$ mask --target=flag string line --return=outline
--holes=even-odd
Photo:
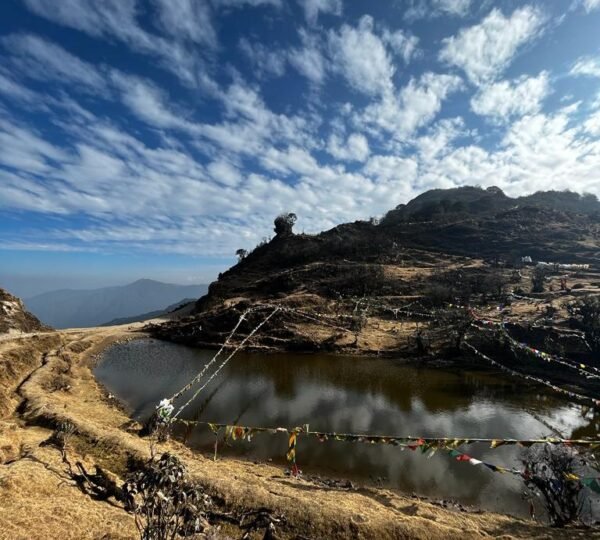
[[[600,399],[593,398],[589,396],[566,390],[540,378],[518,372],[494,360],[477,349],[473,346],[465,339],[462,344],[476,355],[484,359],[491,364],[505,372],[510,374],[513,376],[533,381],[548,387],[557,392],[575,399],[592,403],[593,406],[600,407]]]
[[[562,357],[545,352],[530,346],[523,342],[520,342],[511,336],[505,326],[506,323],[482,319],[476,319],[472,325],[475,328],[492,331],[495,329],[501,331],[506,339],[514,346],[524,351],[529,353],[537,358],[540,358],[548,362],[555,362],[570,368],[576,370],[587,378],[593,378],[600,379],[600,376],[587,370],[589,369],[599,373],[598,369],[593,366],[581,363],[574,363]],[[487,326],[494,328],[485,328]],[[478,324],[484,325],[479,326]]]
[[[175,420],[183,411],[198,395],[218,374],[223,368],[235,355],[255,333],[259,331],[261,327],[265,324],[280,310],[277,306],[275,309],[262,320],[242,341],[218,367],[206,381],[179,409],[173,417]]]
[[[187,384],[183,387],[170,398],[170,401],[173,401],[179,397],[188,390],[192,388],[194,384],[202,378],[206,372],[214,363],[229,343],[231,339],[245,318],[251,310],[249,309],[241,314],[236,324],[227,337],[217,352],[198,374]]]
[[[504,444],[521,444],[525,446],[538,443],[554,444],[587,445],[593,445],[600,446],[600,441],[557,439],[548,438],[540,439],[504,439],[472,438],[464,439],[378,436],[312,431],[306,425],[302,427],[288,428],[279,427],[275,428],[253,427],[196,421],[190,421],[178,419],[177,422],[189,425],[207,425],[215,435],[214,460],[217,456],[217,442],[220,430],[225,427],[225,439],[251,441],[254,435],[260,433],[267,433],[271,434],[284,433],[288,435],[288,448],[285,456],[290,466],[290,474],[297,477],[300,473],[297,463],[297,443],[300,435],[314,436],[321,442],[331,440],[350,442],[360,442],[372,444],[387,444],[414,451],[419,450],[430,458],[439,450],[448,452],[450,456],[461,462],[467,462],[475,466],[481,465],[496,473],[509,473],[528,481],[535,477],[527,469],[523,470],[496,465],[473,457],[465,453],[459,452],[456,448],[462,444],[468,444],[476,442],[491,442],[491,448],[496,448]],[[583,476],[572,473],[564,473],[564,479],[568,481],[577,481],[600,494],[600,477],[594,476]]]
[[[496,448],[503,445],[517,445],[526,446],[536,444],[565,444],[575,446],[587,446],[600,448],[600,439],[569,439],[554,437],[548,437],[532,439],[464,437],[436,437],[385,435],[375,435],[363,433],[340,433],[328,431],[318,431],[310,430],[306,427],[289,428],[285,427],[243,426],[222,423],[174,418],[173,421],[184,425],[193,426],[200,425],[209,427],[214,433],[215,429],[227,428],[245,430],[237,432],[238,438],[242,438],[248,433],[277,433],[298,431],[305,435],[313,436],[327,440],[331,439],[352,442],[358,442],[391,444],[395,442],[406,443],[412,441],[422,444],[443,444],[450,448],[454,448],[475,443],[489,443],[491,448]],[[236,436],[236,432],[232,432],[232,436]]]

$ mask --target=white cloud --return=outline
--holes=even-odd
[[[419,41],[416,36],[408,34],[401,30],[399,30],[392,32],[385,28],[382,37],[383,41],[396,53],[401,56],[405,63],[408,63],[417,51],[417,46]]]
[[[273,49],[259,42],[252,42],[243,36],[239,43],[240,50],[247,56],[261,77],[266,75],[281,76],[285,73],[286,63],[285,55],[281,53],[278,49]]]
[[[506,80],[483,86],[471,100],[471,109],[477,114],[489,117],[496,121],[506,122],[513,117],[536,113],[540,110],[542,101],[550,92],[548,72],[541,72],[538,76],[522,77],[513,81]]]
[[[469,11],[472,0],[415,0],[405,13],[405,19],[413,20],[430,17],[437,17],[445,15],[464,17]]]
[[[212,178],[216,181],[229,186],[234,186],[239,185],[242,180],[242,176],[238,168],[234,166],[230,163],[224,160],[220,159],[209,164],[207,169]]]
[[[591,116],[587,118],[583,125],[586,132],[596,137],[600,137],[600,110],[596,110]]]
[[[26,173],[43,174],[51,171],[54,162],[69,163],[72,155],[51,143],[46,141],[42,134],[10,120],[0,117],[0,147],[2,151],[0,155],[0,163],[5,166],[14,168]]]
[[[600,0],[583,0],[583,5],[586,12],[590,12],[596,9],[600,9]]]
[[[432,120],[441,109],[442,102],[449,95],[462,87],[462,81],[459,76],[427,72],[418,79],[411,79],[408,84],[399,90],[398,94],[387,93],[382,97],[381,101],[370,104],[363,112],[358,114],[358,122],[381,129],[391,134],[398,140],[405,139],[410,136],[419,128],[424,126]]]
[[[37,15],[61,25],[76,29],[96,38],[116,39],[126,44],[134,51],[156,57],[163,68],[173,73],[188,85],[204,87],[208,91],[215,91],[214,83],[207,76],[201,59],[197,52],[193,54],[181,43],[172,39],[166,39],[156,34],[149,33],[140,26],[137,20],[138,11],[136,0],[107,0],[100,2],[93,0],[62,0],[58,2],[48,2],[44,0],[23,0],[28,9]]]
[[[440,60],[463,69],[471,81],[477,84],[488,82],[496,78],[509,64],[520,47],[533,38],[540,32],[543,22],[543,17],[539,10],[530,6],[525,6],[515,10],[508,18],[497,8],[493,9],[479,24],[466,28],[461,29],[457,35],[444,39],[442,48],[439,55]]]
[[[2,44],[7,51],[11,53],[13,62],[18,66],[19,71],[26,76],[44,81],[52,80],[64,83],[80,85],[95,92],[101,92],[105,85],[104,77],[97,68],[81,60],[56,44],[34,35],[28,34],[12,34],[1,39]]]
[[[36,104],[40,104],[38,100],[39,96],[35,93],[15,80],[6,73],[0,71],[0,93],[13,99],[24,102],[30,105]]]
[[[175,39],[185,38],[197,43],[212,47],[216,47],[217,43],[217,35],[212,23],[212,20],[209,3],[203,1],[199,2],[194,0],[153,0],[156,6],[158,13],[158,20],[162,28]]]
[[[446,154],[453,150],[452,142],[458,137],[462,135],[467,135],[468,133],[465,129],[465,124],[463,118],[457,117],[458,118],[444,119],[438,122],[428,130],[427,134],[420,137],[416,140],[415,145],[419,152],[421,159],[426,162]]]
[[[372,17],[365,15],[360,20],[357,28],[344,24],[338,32],[329,31],[329,48],[332,61],[332,68],[344,76],[349,85],[356,90],[368,95],[378,95],[390,90],[392,86],[392,77],[395,71],[392,61],[381,38],[373,32],[374,22]]]
[[[214,5],[222,7],[238,8],[246,6],[255,7],[262,6],[266,6],[281,7],[282,3],[281,0],[211,0]]]
[[[583,57],[578,59],[570,70],[570,74],[574,76],[585,76],[596,77],[600,78],[600,59],[596,58],[588,57]]]
[[[167,99],[162,90],[146,80],[114,70],[111,74],[111,80],[121,92],[121,98],[124,104],[128,106],[135,115],[140,119],[153,126],[163,128],[169,128],[182,127],[184,124],[183,120],[173,113],[166,104]]]
[[[298,48],[293,48],[289,50],[287,54],[290,64],[301,74],[310,80],[312,83],[319,84],[324,80],[326,73],[326,65],[316,36],[310,35],[301,28],[299,35],[302,42],[302,46]]]
[[[363,169],[363,172],[368,176],[372,177],[377,182],[386,182],[395,181],[409,185],[415,180],[417,175],[418,165],[414,159],[401,157],[390,155],[375,155],[370,158]]]
[[[298,0],[299,3],[304,10],[306,21],[313,26],[317,21],[319,13],[327,13],[339,16],[342,12],[342,0]]]
[[[327,147],[328,152],[334,157],[339,160],[348,161],[355,161],[364,162],[369,155],[370,151],[367,138],[361,134],[353,133],[344,141],[338,136],[334,134],[330,136]]]

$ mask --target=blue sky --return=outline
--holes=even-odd
[[[24,296],[50,288],[97,286],[148,277],[184,283],[209,281],[233,262],[236,248],[250,248],[272,232],[272,219],[282,211],[298,214],[297,230],[315,233],[341,222],[378,216],[427,189],[471,184],[496,185],[512,196],[544,189],[567,189],[600,194],[600,0],[510,1],[441,0],[387,1],[297,0],[7,0],[0,5],[0,284]]]

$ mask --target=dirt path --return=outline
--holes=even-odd
[[[82,493],[68,476],[59,451],[53,446],[39,444],[49,438],[55,425],[67,421],[75,426],[76,434],[69,440],[68,451],[72,461],[81,460],[88,469],[97,464],[118,477],[124,474],[127,456],[149,457],[149,441],[139,437],[133,424],[116,402],[109,398],[93,377],[91,370],[96,357],[105,348],[116,341],[139,337],[142,323],[122,326],[66,330],[61,332],[14,336],[0,341],[0,539],[121,539],[138,538],[133,519],[116,501],[99,502]],[[346,491],[288,478],[279,467],[226,459],[214,462],[171,440],[158,448],[176,453],[186,464],[190,472],[219,503],[221,510],[235,514],[263,507],[285,518],[285,526],[278,531],[279,538],[390,538],[456,539],[490,537],[501,538],[590,538],[592,533],[582,530],[557,531],[506,516],[489,513],[472,514],[454,511],[388,490],[369,488]],[[241,536],[239,529],[223,527],[235,539]]]

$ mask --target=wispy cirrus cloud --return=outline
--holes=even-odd
[[[587,56],[578,59],[573,65],[569,73],[574,76],[584,76],[595,77],[600,78],[600,58]]]
[[[316,24],[318,18],[320,13],[329,14],[340,16],[342,13],[343,7],[342,0],[298,0],[299,3],[304,11],[305,17],[307,22],[312,25]]]
[[[101,2],[90,0],[66,0],[56,3],[43,0],[23,0],[26,6],[35,14],[54,22],[80,31],[97,38],[102,37],[123,42],[134,51],[153,56],[164,69],[172,72],[186,84],[214,89],[212,81],[203,74],[201,55],[191,53],[181,38],[191,38],[195,41],[201,38],[204,43],[211,41],[214,31],[204,16],[206,9],[189,6],[187,23],[176,18],[178,12],[183,10],[182,6],[188,6],[186,2],[158,2],[161,24],[175,34],[177,39],[170,35],[168,39],[158,34],[150,32],[142,27],[138,20],[139,6],[136,0],[108,0]],[[177,32],[176,25],[180,27]]]
[[[409,6],[405,13],[405,18],[409,20],[414,20],[426,18],[433,18],[443,16],[457,16],[461,17],[466,15],[471,8],[472,0],[412,0],[409,4]]]
[[[11,34],[0,38],[0,42],[4,48],[11,56],[12,62],[21,74],[27,77],[43,81],[51,81],[78,85],[82,88],[94,92],[102,92],[105,88],[105,78],[97,68],[82,60],[56,44],[32,34]]]

